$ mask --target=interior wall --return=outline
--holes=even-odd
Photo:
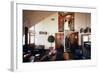
[[[81,32],[80,31],[81,28],[85,29],[87,27],[91,27],[91,14],[89,13],[75,13],[75,31]],[[79,45],[81,45],[81,33],[79,33]]]
[[[58,32],[58,14],[56,11],[55,13],[48,17],[43,20],[37,24],[35,26],[35,33],[36,31],[35,40],[35,44],[38,45],[45,45],[45,49],[48,49],[51,45],[52,44],[48,42],[48,36],[51,35],[55,36],[55,33]],[[47,32],[47,34],[39,34],[40,31]],[[53,47],[55,47],[55,43],[56,42],[52,43]],[[55,20],[52,20],[53,19]]]

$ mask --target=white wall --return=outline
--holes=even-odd
[[[81,32],[80,31],[80,29],[83,28],[84,29],[89,26],[90,28],[91,26],[91,14],[89,13],[75,13],[75,31]],[[79,33],[79,45],[81,45],[81,33]]]
[[[85,27],[90,26],[91,28],[91,20],[90,22],[91,18],[91,14],[87,13],[75,13],[75,31],[79,31],[81,27],[82,28],[87,28]]]
[[[48,42],[48,36],[52,34],[53,35],[55,36],[55,33],[58,32],[58,13],[55,12],[55,13],[48,17],[43,20],[37,24],[35,24],[35,33],[36,31],[35,40],[35,44],[38,45],[45,45],[45,47],[47,50],[49,46],[50,48],[51,43]],[[40,31],[44,31],[47,32],[47,35],[43,34],[39,34]],[[55,46],[55,42],[51,45],[53,45],[54,48]],[[53,17],[54,20],[53,21],[51,20]]]

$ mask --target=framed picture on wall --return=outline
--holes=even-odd
[[[62,5],[52,5],[41,4],[30,2],[13,2],[11,3],[12,9],[12,27],[11,27],[13,32],[12,33],[12,37],[11,62],[11,70],[14,71],[21,71],[39,70],[43,70],[47,69],[45,66],[48,66],[48,69],[52,69],[61,68],[73,67],[88,66],[96,65],[96,47],[95,49],[96,44],[94,43],[95,37],[94,39],[93,34],[95,34],[93,27],[95,27],[96,19],[96,8],[94,7],[82,7]],[[90,40],[91,44],[89,48],[90,49],[89,54],[91,55],[88,55],[88,51],[86,49],[85,51],[85,47],[82,47],[83,44],[81,43],[84,39],[87,40],[87,37],[84,37],[82,40],[81,37],[82,34],[91,34]],[[80,29],[83,28],[87,28],[87,27],[91,28],[91,32],[81,33],[80,34]],[[49,39],[50,42],[48,42],[48,37]]]

